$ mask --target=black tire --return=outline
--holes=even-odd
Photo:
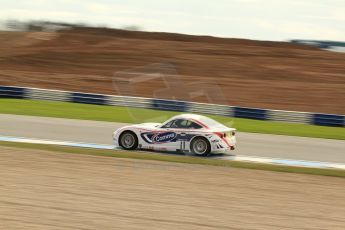
[[[192,141],[190,145],[191,152],[195,155],[202,156],[207,156],[210,154],[211,150],[211,146],[209,142],[206,138],[202,137],[195,137]],[[201,147],[202,144],[204,144],[205,145]]]
[[[125,131],[123,132],[122,132],[119,138],[119,146],[126,150],[133,150],[137,148],[138,146],[138,139],[135,133],[131,131]],[[127,139],[124,139],[125,138]]]

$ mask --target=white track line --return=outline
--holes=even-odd
[[[4,136],[0,136],[0,141],[16,142],[23,143],[41,144],[54,145],[68,146],[75,147],[91,148],[100,149],[114,149],[114,146],[110,145],[99,144],[89,143],[81,143],[64,141],[52,140],[36,139],[21,137]]]
[[[323,168],[338,169],[345,170],[345,164],[337,163],[325,162],[307,161],[287,159],[282,159],[266,158],[249,156],[237,155],[231,156],[227,155],[226,156],[214,157],[215,159],[235,161],[249,162],[258,163],[280,165],[301,167],[316,168]],[[69,146],[74,147],[90,148],[99,149],[116,150],[113,145],[109,145],[90,143],[81,143],[64,141],[50,140],[34,139],[22,137],[0,136],[0,141],[24,143],[42,144],[53,145]]]

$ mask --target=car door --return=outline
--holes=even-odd
[[[155,144],[155,149],[170,151],[175,151],[180,148],[181,140],[181,136],[185,133],[183,125],[185,124],[185,123],[184,119],[175,119],[162,126],[159,131],[152,139]]]

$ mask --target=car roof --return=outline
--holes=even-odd
[[[222,124],[212,119],[205,116],[200,115],[196,114],[179,114],[181,115],[177,115],[171,118],[164,123],[162,124],[165,124],[173,120],[178,119],[183,119],[192,120],[200,124],[205,128],[229,128]]]
[[[191,119],[200,121],[200,119],[205,118],[205,116],[194,114],[179,114],[181,115],[177,115],[169,119],[169,120],[176,119]]]

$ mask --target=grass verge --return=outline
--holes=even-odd
[[[90,120],[105,121],[129,123],[154,122],[162,122],[172,116],[180,113],[177,112],[165,111],[146,109],[121,107],[119,106],[109,106],[82,104],[62,102],[43,101],[15,99],[0,99],[0,113],[9,114],[40,116],[64,118]],[[345,128],[339,127],[329,127],[279,122],[246,119],[207,115],[208,116],[228,126],[234,127],[243,132],[274,134],[296,136],[313,137],[335,139],[345,140]]]
[[[13,147],[19,148],[43,150],[64,153],[81,154],[101,156],[146,160],[154,160],[159,161],[181,163],[194,164],[218,166],[239,168],[261,170],[281,172],[296,173],[308,174],[317,175],[339,177],[345,177],[345,170],[321,169],[313,168],[295,167],[276,165],[243,162],[219,160],[210,158],[193,157],[189,156],[184,156],[165,154],[129,151],[124,151],[102,150],[82,148],[69,147],[50,145],[20,143],[8,142],[0,141],[0,146]]]

